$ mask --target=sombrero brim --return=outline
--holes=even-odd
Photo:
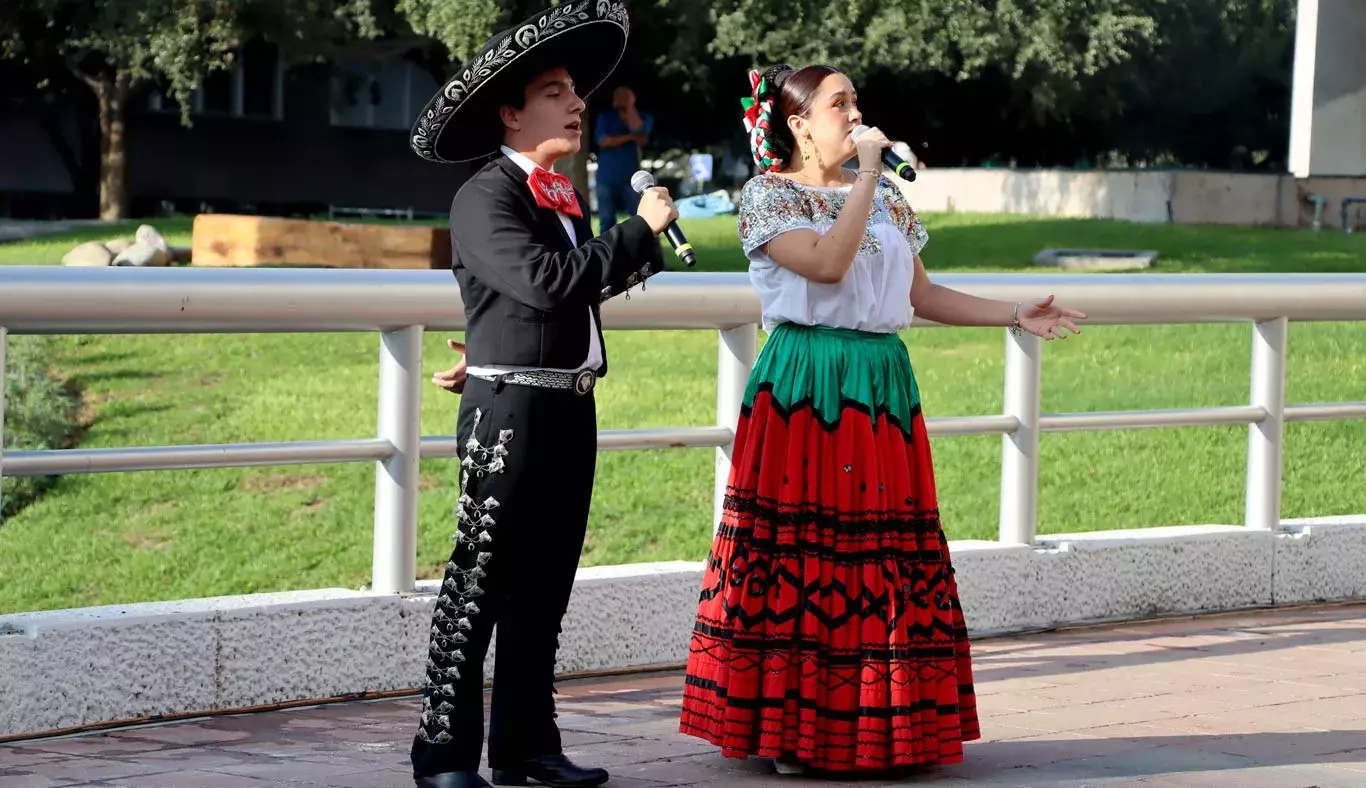
[[[609,77],[623,56],[630,26],[624,4],[618,0],[581,0],[555,6],[492,38],[426,105],[413,127],[409,145],[424,159],[444,163],[467,162],[490,155],[502,142],[502,127],[495,112],[512,85],[524,82],[543,70],[561,65],[571,73],[580,96],[587,97]]]

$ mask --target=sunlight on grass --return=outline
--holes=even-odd
[[[354,588],[369,583],[374,467],[363,464],[68,476],[39,501],[0,527],[0,612],[331,586]],[[93,420],[82,447],[368,437],[376,432],[376,335],[138,336],[60,337],[61,370],[82,393]],[[1040,530],[1054,532],[1194,523],[1236,523],[1241,520],[1246,429],[1216,427],[1046,435],[1042,442]],[[1047,246],[1103,246],[1159,249],[1158,271],[1366,271],[1366,236],[1250,228],[1191,228],[1091,220],[944,214],[925,217],[932,236],[924,258],[932,271],[1026,271],[1033,253]],[[1043,409],[1058,412],[1241,404],[1248,399],[1249,329],[1243,325],[1091,327],[1080,337],[1046,346]],[[601,452],[584,564],[704,558],[711,533],[713,451]],[[716,335],[712,332],[608,332],[611,371],[597,390],[602,429],[709,424],[715,419]],[[1286,438],[1284,512],[1287,517],[1366,511],[1366,422],[1290,425]],[[936,329],[905,332],[929,417],[1000,412],[1004,338],[999,329]],[[1000,438],[937,438],[933,443],[944,521],[952,538],[994,538],[998,514]],[[1289,402],[1366,400],[1366,325],[1295,324],[1290,334]],[[436,577],[449,552],[458,477],[454,460],[423,463],[418,564],[424,576]],[[698,270],[744,270],[732,217],[684,223],[698,251]],[[54,264],[79,241],[132,235],[136,221],[114,232],[104,227],[0,248],[0,264]],[[459,398],[425,386],[421,411],[424,435],[451,434]],[[424,371],[449,365],[445,335],[426,336]],[[152,220],[173,245],[189,245],[190,221]]]

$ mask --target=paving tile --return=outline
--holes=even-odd
[[[995,694],[979,698],[979,712],[989,711],[992,715],[1053,709],[1073,705],[1077,702],[1072,692],[1064,690],[1060,692],[1044,690],[1029,692],[1020,691]]]
[[[231,752],[252,755],[284,758],[293,757],[302,757],[318,753],[318,742],[300,738],[281,738],[277,740],[233,742],[216,749]]]
[[[146,775],[129,778],[119,778],[104,781],[103,785],[121,788],[270,788],[283,784],[275,780],[196,770],[185,770],[155,775]],[[409,778],[406,788],[411,788],[411,778]]]
[[[586,763],[591,759],[593,765],[610,769],[615,766],[662,761],[717,753],[717,747],[697,739],[678,736],[668,739],[639,738],[615,740],[572,748],[565,748],[566,755],[572,759]]]
[[[560,730],[562,746],[566,748],[583,746],[620,739],[620,736],[606,733],[591,731],[583,731],[562,726]]]
[[[308,759],[296,758],[275,758],[259,756],[248,756],[248,758],[237,763],[214,768],[212,772],[277,780],[294,780],[315,779],[319,777],[330,777],[374,770],[373,764],[359,763],[345,759],[338,759],[320,756]]]
[[[146,766],[163,765],[162,771],[179,771],[206,770],[250,762],[255,757],[249,754],[221,748],[199,747],[165,749],[140,753],[125,753],[115,756],[109,756],[106,760],[117,761]]]
[[[0,786],[7,788],[60,788],[85,784],[66,778],[57,778],[20,769],[12,770],[0,768]]]
[[[325,786],[329,788],[413,788],[414,782],[409,769],[387,769],[372,771],[356,772],[338,775],[311,775],[292,784],[301,788],[313,788],[313,786]],[[491,779],[487,771],[484,775],[485,779]]]
[[[207,720],[143,727],[124,733],[109,735],[115,738],[147,743],[182,747],[225,742],[249,738],[249,732],[232,729],[231,717],[221,720]]]
[[[31,740],[24,744],[24,749],[44,752],[56,755],[73,755],[97,757],[118,755],[128,753],[137,753],[169,748],[175,746],[167,742],[123,737],[113,733],[102,736],[74,736]],[[4,751],[0,748],[0,765],[6,762]]]
[[[14,769],[20,767],[44,763],[62,759],[65,756],[61,754],[39,749],[33,746],[38,740],[18,745],[0,745],[0,769]]]
[[[1093,728],[1124,723],[1148,722],[1182,716],[1152,706],[1141,701],[1117,700],[1091,704],[1083,704],[1038,711],[1015,712],[1003,715],[994,715],[993,719],[999,723],[1051,732],[1088,730]]]
[[[1343,760],[1328,759],[1325,764],[1332,768],[1352,772],[1356,775],[1352,778],[1366,786],[1366,750],[1356,750],[1349,754],[1345,753],[1336,755]]]
[[[68,756],[56,761],[52,761],[26,768],[36,774],[55,779],[81,783],[125,777],[153,774],[175,770],[175,766],[164,763],[134,763],[102,758],[93,758],[81,756]]]
[[[1030,738],[1052,733],[1055,733],[1044,728],[1026,727],[1019,723],[1028,723],[1028,718],[1018,720],[1016,724],[1000,723],[997,718],[989,717],[982,721],[981,728],[982,738],[967,745],[972,746],[994,741],[1006,741],[1024,738]]]
[[[1026,704],[1033,700],[1038,701],[1033,705],[1029,705],[1023,710],[1042,710],[1059,706],[1077,705],[1119,700],[1135,700],[1171,694],[1173,690],[1172,682],[1166,679],[1143,681],[1126,676],[1123,681],[1089,683],[1081,693],[1076,687],[1056,687],[1029,692],[1009,694],[1020,704]],[[991,696],[992,708],[999,708],[999,696]]]

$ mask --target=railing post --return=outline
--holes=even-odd
[[[757,324],[748,324],[719,331],[717,379],[717,425],[734,431],[737,427],[745,392],[757,352]],[[729,444],[716,450],[713,524],[714,532],[720,527],[734,444],[733,436]]]
[[[0,325],[0,506],[3,506],[4,451],[5,437],[5,399],[7,330]]]
[[[1041,368],[1042,338],[1023,331],[1018,336],[1006,331],[1004,414],[1018,419],[1020,426],[1015,432],[1003,435],[1003,446],[999,524],[999,542],[1014,544],[1033,544],[1036,536],[1037,522],[1037,488],[1039,437],[1038,428],[1041,404]]]
[[[422,337],[423,326],[411,326],[382,333],[379,371],[378,436],[394,445],[394,454],[376,464],[372,578],[372,590],[378,593],[403,593],[415,589],[419,472]]]
[[[1286,350],[1288,334],[1288,319],[1283,317],[1255,324],[1252,339],[1250,404],[1263,408],[1267,415],[1261,422],[1249,425],[1245,510],[1245,525],[1250,529],[1271,530],[1279,528],[1282,479],[1282,454],[1285,408]]]

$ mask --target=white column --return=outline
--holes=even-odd
[[[413,326],[382,333],[379,371],[378,436],[394,445],[394,454],[376,464],[372,578],[372,589],[378,593],[405,593],[415,588],[420,437],[422,326]]]
[[[999,542],[1014,544],[1034,544],[1037,526],[1037,481],[1039,436],[1038,427],[1041,403],[1041,368],[1042,338],[1023,331],[1017,336],[1006,330],[1004,414],[1018,419],[1020,426],[1014,433],[1003,435],[999,529]]]
[[[1246,527],[1259,530],[1272,530],[1279,527],[1282,478],[1282,449],[1284,429],[1286,344],[1288,336],[1288,321],[1283,317],[1254,325],[1251,361],[1251,404],[1265,409],[1267,416],[1262,422],[1249,425],[1245,510]]]
[[[737,427],[746,388],[757,352],[757,324],[749,324],[719,331],[717,378],[717,424],[734,432]],[[716,450],[713,527],[715,532],[720,527],[734,444],[733,436],[729,444]]]

